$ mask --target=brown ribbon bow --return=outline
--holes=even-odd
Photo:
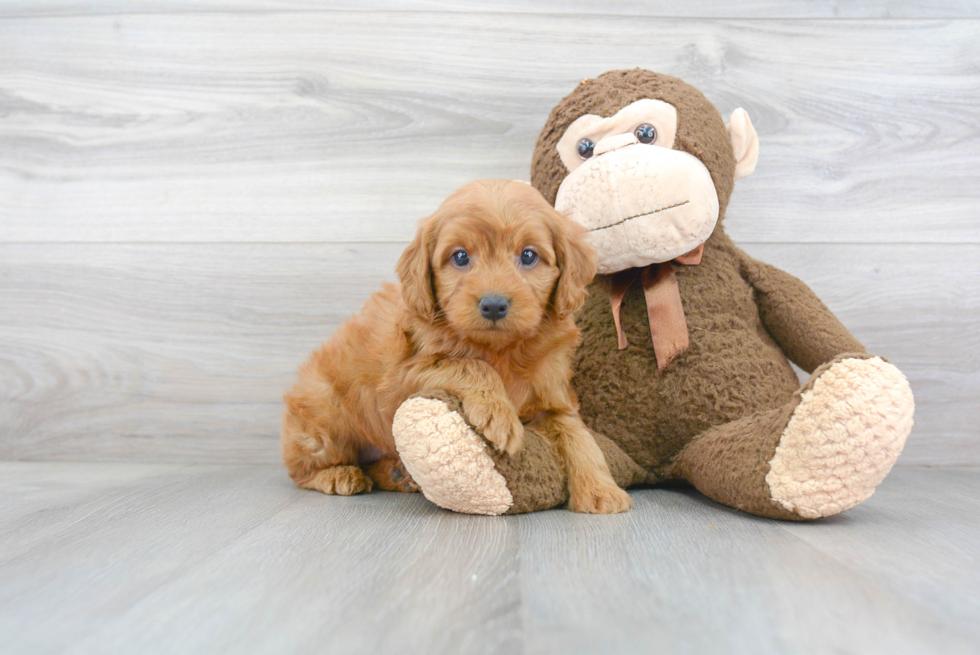
[[[610,296],[619,349],[625,349],[628,343],[621,324],[620,309],[627,290],[637,278],[641,279],[647,306],[650,331],[659,370],[663,370],[674,358],[690,346],[689,335],[673,264],[698,265],[701,261],[704,247],[702,243],[696,248],[668,262],[654,264],[641,268],[633,268],[614,274],[611,279]]]

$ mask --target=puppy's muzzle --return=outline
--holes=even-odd
[[[481,298],[479,302],[479,308],[483,317],[489,320],[494,321],[500,320],[506,316],[511,302],[506,298],[500,295],[486,295]]]

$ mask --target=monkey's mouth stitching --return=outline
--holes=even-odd
[[[595,228],[589,231],[596,231],[617,226],[633,219],[658,213],[688,204],[690,200],[651,211],[627,217],[615,223]]]

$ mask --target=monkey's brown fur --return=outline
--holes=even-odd
[[[809,372],[845,353],[865,353],[865,349],[803,283],[784,272],[750,258],[733,244],[723,229],[724,212],[732,192],[735,163],[725,125],[717,109],[698,90],[679,79],[641,69],[612,71],[575,88],[552,112],[538,140],[532,162],[532,184],[551,202],[567,172],[554,147],[570,123],[587,112],[607,117],[639,98],[656,98],[676,106],[678,113],[676,148],[698,157],[711,173],[719,198],[720,216],[699,266],[675,266],[692,346],[663,371],[657,369],[641,287],[635,284],[624,299],[621,319],[630,347],[619,352],[610,311],[606,277],[598,276],[589,287],[589,297],[578,319],[584,337],[575,359],[573,383],[581,399],[581,413],[588,427],[608,437],[648,473],[646,483],[678,477],[677,457],[692,440],[712,428],[778,409],[793,399],[799,385],[787,355]],[[792,519],[792,514],[775,506],[761,486],[765,466],[775,451],[781,429],[720,444],[718,449],[686,453],[705,468],[704,477],[723,476],[735,489],[737,480],[760,479],[760,488],[737,501],[742,509]],[[746,444],[753,452],[742,452]]]
[[[595,274],[594,254],[584,240],[582,228],[562,217],[528,184],[505,181],[486,181],[469,184],[448,198],[436,213],[421,222],[419,231],[396,265],[402,288],[388,284],[299,369],[299,380],[287,395],[282,432],[283,457],[291,477],[299,487],[346,495],[370,491],[374,485],[390,490],[415,491],[417,487],[400,465],[392,436],[392,420],[397,407],[413,393],[438,390],[448,392],[465,402],[470,420],[499,451],[512,454],[520,450],[525,430],[521,421],[533,422],[552,443],[566,473],[571,509],[603,513],[628,510],[631,500],[612,480],[601,453],[577,414],[577,401],[570,384],[570,359],[580,336],[572,316],[585,299],[584,286]],[[488,293],[501,294],[511,301],[507,316],[493,323],[479,313],[479,300]],[[359,454],[370,447],[380,452],[383,459],[362,470],[358,465]],[[532,267],[519,265],[520,253],[530,247],[540,258]],[[453,263],[452,254],[461,248],[469,254],[470,262],[463,268]]]
[[[720,213],[722,217],[733,190],[735,163],[725,125],[717,109],[698,90],[677,78],[641,69],[608,71],[596,79],[583,81],[553,109],[537,140],[531,163],[531,182],[553,206],[559,186],[568,173],[557,153],[556,146],[564,132],[576,119],[585,114],[594,114],[605,117],[612,116],[620,109],[640,99],[650,98],[663,100],[675,106],[679,115],[674,149],[686,151],[701,160],[710,172],[718,194]]]
[[[552,205],[568,172],[555,148],[569,126],[585,113],[607,118],[640,99],[655,99],[674,105],[678,115],[673,149],[693,154],[708,170],[719,199],[718,223],[705,243],[700,265],[656,264],[674,267],[691,345],[660,371],[653,347],[643,288],[639,283],[628,288],[620,315],[629,346],[620,351],[610,303],[609,278],[599,275],[589,287],[589,295],[578,318],[583,341],[575,356],[573,384],[581,401],[581,415],[602,450],[614,478],[621,486],[684,479],[717,502],[764,516],[794,520],[832,515],[866,499],[894,463],[909,431],[914,403],[906,380],[896,368],[870,355],[805,284],[788,274],[745,255],[725,234],[723,220],[737,168],[732,139],[718,111],[697,89],[676,78],[639,69],[609,72],[579,85],[554,108],[538,139],[532,162],[532,183]],[[503,477],[512,499],[506,514],[550,508],[564,503],[563,470],[546,445],[529,429],[523,450],[511,455],[493,454],[493,466]],[[813,375],[801,389],[789,360]],[[466,399],[459,407],[445,406],[469,419]],[[434,477],[432,484],[453,484]]]

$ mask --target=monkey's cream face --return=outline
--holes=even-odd
[[[557,146],[560,158],[570,172],[558,189],[555,208],[588,229],[588,240],[598,252],[598,272],[607,274],[671,260],[696,248],[710,236],[719,217],[719,200],[708,168],[693,155],[673,149],[677,126],[677,111],[671,104],[659,100],[643,99],[626,106],[613,116],[606,118],[590,114],[581,116],[569,126]]]

